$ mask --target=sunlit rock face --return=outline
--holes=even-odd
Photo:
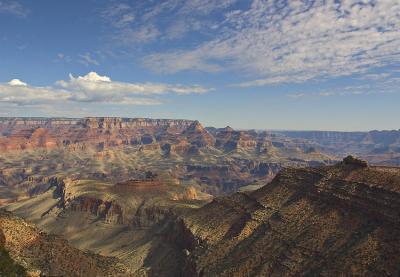
[[[80,144],[86,147],[106,147],[134,143],[137,141],[146,141],[145,136],[152,135],[161,132],[166,128],[180,133],[194,122],[187,120],[149,119],[135,118],[131,119],[127,118],[94,118],[72,119],[53,119],[5,118],[0,119],[0,149],[4,150],[19,150],[39,148],[50,148]]]

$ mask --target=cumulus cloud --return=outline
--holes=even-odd
[[[169,93],[180,94],[205,93],[212,90],[198,85],[191,86],[149,83],[133,83],[113,81],[110,77],[100,75],[95,72],[91,72],[86,75],[74,77],[71,73],[68,80],[60,80],[56,82],[54,86],[40,87],[30,85],[18,79],[14,79],[7,83],[0,84],[0,102],[21,105],[39,105],[57,103],[64,101],[71,103],[75,102],[90,103],[124,104],[135,105],[152,105],[161,104],[162,102],[157,96]]]
[[[203,42],[191,49],[171,50],[167,52],[154,53],[144,58],[144,65],[156,71],[173,73],[184,70],[197,70],[214,72],[220,70],[238,70],[245,73],[249,80],[236,85],[241,87],[258,86],[288,82],[302,82],[316,78],[329,78],[367,72],[372,68],[396,64],[400,61],[400,2],[396,0],[344,0],[340,1],[330,0],[307,0],[279,1],[253,0],[248,8],[234,10],[225,14],[225,18],[218,26],[219,33],[210,40]]]
[[[27,84],[18,79],[12,79],[12,80],[8,82],[8,85],[13,86],[27,86]]]

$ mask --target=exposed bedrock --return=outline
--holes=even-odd
[[[365,166],[364,162],[349,158],[335,166],[316,168],[287,168],[282,170],[272,182],[253,192],[236,194],[227,197],[217,198],[203,207],[181,216],[171,228],[167,238],[175,241],[183,250],[186,255],[182,276],[278,276],[311,275],[336,276],[341,275],[360,275],[367,276],[398,275],[400,271],[398,265],[400,261],[400,172],[398,168],[373,167]]]

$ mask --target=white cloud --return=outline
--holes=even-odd
[[[378,95],[387,95],[395,93],[399,93],[397,86],[392,86],[394,81],[395,84],[397,78],[393,78],[395,79],[390,79],[390,84],[388,87],[385,82],[380,82],[365,84],[346,86],[340,86],[326,90],[313,90],[294,93],[287,94],[286,96],[294,99],[307,98],[333,97],[357,96]],[[397,82],[398,85],[400,82]]]
[[[14,15],[20,17],[25,17],[29,14],[29,10],[23,6],[18,2],[16,1],[11,0],[7,1],[0,1],[0,13],[6,13]]]
[[[123,3],[116,3],[106,8],[108,9],[103,10],[101,14],[103,18],[110,22],[113,26],[117,28],[121,28],[125,27],[131,23],[135,20],[135,17],[133,9],[128,5]]]
[[[114,37],[115,40],[118,40],[119,43],[126,45],[135,45],[139,43],[145,43],[156,40],[159,36],[160,32],[157,27],[151,24],[148,24],[134,29],[128,28],[126,28],[117,33]]]
[[[126,46],[136,47],[155,42],[159,44],[167,41],[179,39],[194,31],[198,34],[204,33],[208,36],[218,23],[218,20],[211,17],[218,12],[222,12],[237,2],[239,0],[222,0],[218,1],[212,0],[164,0],[160,1],[131,1],[129,4],[125,3],[115,3],[111,4],[100,13],[101,17],[109,23],[114,28],[112,38],[114,42]]]
[[[31,86],[24,82],[18,79],[14,79],[7,83],[0,84],[0,103],[6,103],[20,105],[38,105],[59,103],[64,101],[69,102],[101,103],[112,104],[147,105],[155,105],[163,102],[155,96],[169,93],[180,94],[190,94],[194,93],[199,94],[211,91],[211,89],[196,85],[190,86],[150,83],[133,83],[113,81],[110,77],[98,75],[96,72],[91,72],[86,75],[75,77],[70,74],[69,80],[61,80],[56,82],[54,86],[40,87]]]
[[[72,59],[70,56],[66,55],[63,53],[59,53],[55,56],[57,57],[53,60],[56,62],[64,62],[69,63],[73,60]]]
[[[62,91],[49,87],[36,87],[30,86],[23,82],[16,79],[4,84],[0,84],[0,102],[18,105],[31,105],[48,104],[52,102],[67,100],[69,96],[69,93]]]
[[[99,63],[96,59],[92,58],[91,54],[90,53],[87,53],[79,55],[79,62],[87,66],[94,65],[98,66],[99,64]]]
[[[143,61],[146,66],[156,71],[173,73],[184,70],[197,70],[214,72],[220,70],[238,70],[245,73],[249,81],[236,84],[243,87],[258,86],[287,82],[302,82],[315,78],[327,78],[350,75],[357,73],[364,73],[373,68],[400,63],[400,2],[396,0],[379,1],[375,0],[351,0],[335,1],[311,0],[275,1],[254,0],[248,9],[234,11],[226,14],[225,20],[219,24],[219,32],[217,36],[191,49],[182,49],[148,55]]]
[[[374,73],[364,74],[364,75],[359,77],[358,79],[363,80],[384,80],[391,76],[391,73],[385,72],[381,73]]]
[[[8,85],[13,86],[27,86],[27,84],[18,79],[12,79],[12,80],[8,82]]]
[[[210,63],[206,60],[203,57],[200,53],[192,54],[185,53],[184,51],[178,51],[173,53],[163,54],[154,54],[146,56],[143,62],[146,67],[150,68],[155,71],[161,73],[174,73],[188,69],[209,72],[219,72],[223,70],[223,69],[219,64],[215,63]]]

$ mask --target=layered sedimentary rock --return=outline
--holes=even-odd
[[[229,127],[220,129],[214,128],[204,128],[198,121],[162,119],[122,118],[101,117],[97,118],[68,119],[42,118],[0,118],[0,203],[10,202],[35,195],[44,190],[47,182],[43,179],[59,176],[75,179],[91,179],[117,182],[131,178],[136,178],[143,172],[147,170],[167,173],[182,182],[188,182],[191,178],[202,187],[204,192],[218,195],[235,191],[240,187],[271,180],[276,173],[284,166],[302,166],[331,163],[335,158],[321,153],[305,142],[300,143],[286,138],[281,138],[264,131],[236,131]]]
[[[84,146],[103,148],[109,146],[113,146],[127,144],[134,144],[146,138],[147,133],[154,134],[161,131],[167,127],[178,132],[181,132],[192,124],[192,121],[186,120],[152,119],[132,118],[94,118],[72,119],[36,118],[38,119],[20,118],[1,118],[0,123],[0,150],[19,150],[39,148],[50,148],[80,144]]]
[[[198,121],[184,120],[160,119],[128,118],[114,118],[103,117],[99,118],[65,119],[47,118],[0,118],[0,151],[44,148],[49,149],[57,147],[68,147],[72,149],[82,149],[90,147],[102,150],[110,147],[122,145],[148,145],[143,149],[165,149],[166,154],[176,153],[181,154],[199,154],[202,148],[214,147],[223,151],[231,152],[242,149],[262,154],[270,154],[274,152],[273,136],[266,132],[246,131],[236,131],[229,127],[220,129],[212,128],[204,128]],[[296,148],[309,148],[291,142],[286,140],[289,147]]]
[[[48,231],[63,235],[75,245],[110,255],[117,255],[125,265],[134,270],[134,276],[300,276],[308,275],[329,276],[355,275],[360,276],[397,276],[400,272],[400,173],[400,168],[370,166],[364,161],[349,156],[337,165],[299,168],[296,162],[280,171],[272,181],[255,191],[234,193],[230,196],[218,197],[211,201],[204,199],[198,188],[168,183],[154,172],[145,172],[143,179],[132,179],[112,184],[78,180],[54,178],[47,180],[50,185],[47,191],[32,198],[7,206],[18,214],[25,215],[36,209],[42,209],[47,196],[53,201],[46,212],[39,211],[31,218]],[[281,167],[244,159],[240,162],[256,175],[265,176]],[[211,176],[216,172],[229,174],[233,169],[228,165],[220,168],[193,166],[186,170]],[[95,231],[98,240],[92,238]]]
[[[218,198],[209,204],[184,216],[175,228],[175,232],[181,232],[181,236],[187,239],[181,245],[189,251],[184,272],[184,276],[302,276],[306,275],[331,276],[353,275],[362,276],[395,276],[400,275],[400,168],[370,167],[363,162],[353,158],[349,158],[335,166],[316,168],[288,168],[281,171],[272,182],[253,192],[247,193],[237,193],[228,197]]]

